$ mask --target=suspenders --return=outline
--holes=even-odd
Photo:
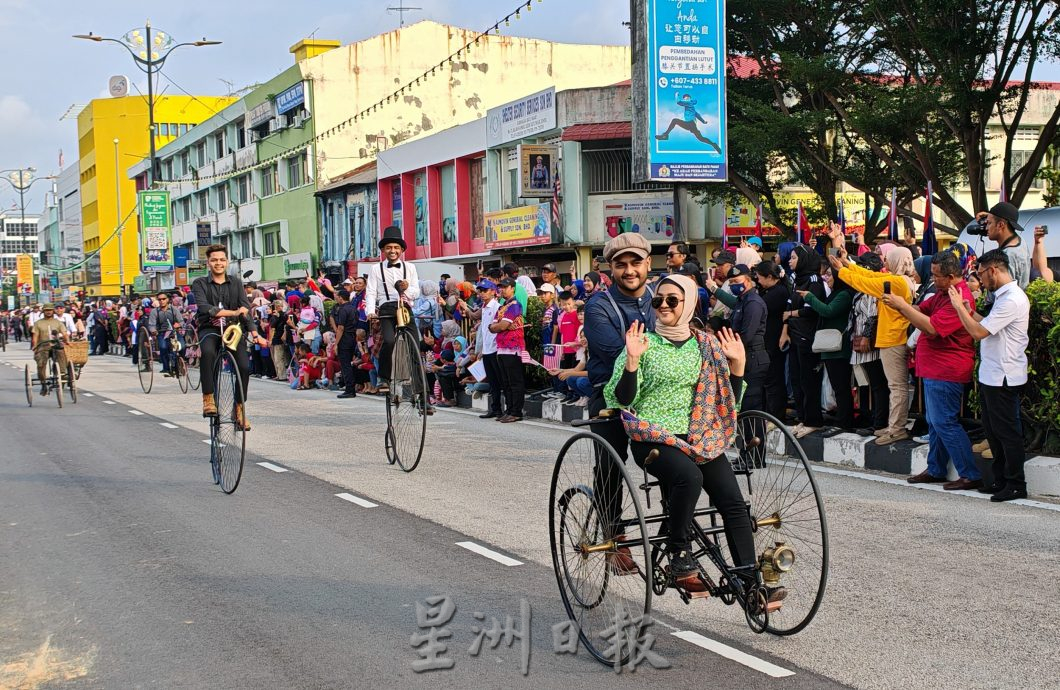
[[[380,275],[382,284],[387,302],[393,301],[390,296],[387,282],[385,274],[384,262],[380,262]],[[407,282],[407,264],[403,259],[402,264],[402,280]]]

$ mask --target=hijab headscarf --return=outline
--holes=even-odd
[[[745,265],[750,269],[762,261],[761,257],[757,251],[752,247],[741,247],[736,250],[736,264],[741,264]]]
[[[886,257],[889,252],[894,248],[899,246],[893,242],[889,241],[883,241],[878,246],[878,252],[882,257]]]
[[[429,280],[422,280],[419,284],[421,296],[431,298],[437,298],[439,291],[439,286],[437,281]]]
[[[821,262],[821,257],[816,252],[806,245],[799,244],[794,248],[792,253],[797,256],[798,261],[795,271],[795,279],[796,285],[800,285],[804,284],[808,281],[810,276],[816,276],[820,274]]]
[[[459,324],[454,320],[447,320],[442,322],[441,327],[441,335],[443,339],[443,346],[447,343],[461,334],[461,330]]]
[[[933,257],[932,255],[925,255],[914,259],[913,263],[915,271],[922,285],[927,283],[931,278],[931,265]]]
[[[786,272],[790,272],[789,260],[792,253],[798,243],[794,242],[784,242],[779,244],[777,253],[780,265]]]
[[[571,290],[575,300],[583,300],[587,297],[584,285],[584,281],[579,279],[572,281]]]
[[[592,294],[601,290],[602,288],[602,284],[601,277],[599,273],[594,271],[591,271],[584,276],[592,282],[593,286]],[[583,282],[583,288],[584,286],[584,280]]]
[[[902,247],[894,247],[885,255],[884,262],[888,272],[894,275],[903,277],[908,284],[911,293],[915,295],[917,291],[916,283],[914,282],[915,272],[912,254],[909,249]]]
[[[682,291],[684,299],[683,307],[677,323],[672,326],[665,326],[656,318],[655,333],[664,338],[673,342],[683,342],[692,337],[690,326],[690,322],[695,315],[699,294],[697,285],[691,277],[681,274],[672,274],[660,281],[659,288],[668,283],[672,283]]]

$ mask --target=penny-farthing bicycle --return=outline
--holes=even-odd
[[[246,435],[244,407],[246,396],[234,353],[245,336],[241,325],[234,324],[227,327],[223,334],[207,333],[203,337],[220,337],[223,345],[219,350],[214,367],[214,392],[217,414],[210,417],[210,458],[213,480],[225,494],[232,494],[239,485],[245,458],[245,445]]]
[[[400,301],[395,316],[397,331],[392,353],[390,387],[387,393],[387,429],[385,435],[385,446],[388,463],[397,465],[405,472],[412,472],[419,463],[424,445],[429,404],[425,370],[417,339],[413,330],[415,326],[410,310]]]
[[[156,358],[156,349],[153,337],[146,327],[140,327],[137,333],[137,367],[140,384],[145,395],[151,392],[153,384],[154,362]]]
[[[668,514],[664,501],[658,514],[647,514],[638,495],[643,494],[650,510],[652,491],[660,486],[644,472],[635,472],[642,481],[635,481],[612,447],[602,437],[590,432],[576,433],[562,448],[555,464],[550,493],[550,533],[554,570],[564,605],[572,622],[578,627],[580,640],[592,656],[606,665],[625,664],[629,658],[615,659],[609,630],[623,613],[646,623],[653,598],[673,589],[685,603],[708,596],[728,605],[738,604],[751,631],[791,636],[806,627],[817,613],[825,591],[829,564],[828,532],[823,502],[804,450],[788,429],[775,418],[757,410],[739,414],[737,439],[726,455],[739,480],[752,522],[757,560],[752,568],[732,566],[721,518],[712,506],[697,508],[691,524],[692,550],[707,592],[690,593],[676,585],[666,566],[665,548]],[[611,415],[575,425],[615,423]],[[782,588],[787,592],[782,601],[771,601],[770,593]],[[617,566],[627,559],[637,565],[632,571]]]

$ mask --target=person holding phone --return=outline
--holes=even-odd
[[[1032,250],[1031,267],[1032,279],[1036,276],[1047,282],[1054,282],[1055,278],[1054,273],[1048,266],[1044,240],[1048,232],[1048,226],[1044,225],[1039,225],[1034,228],[1034,245]]]

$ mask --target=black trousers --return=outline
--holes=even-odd
[[[482,360],[486,371],[487,381],[489,385],[489,411],[499,416],[505,413],[504,408],[503,385],[504,379],[497,353],[483,355]]]
[[[378,357],[379,365],[379,378],[389,382],[392,370],[393,350],[397,334],[397,324],[396,317],[398,305],[397,301],[383,303],[378,308],[378,313],[383,341]],[[415,326],[414,321],[410,321],[409,327],[417,343],[419,342],[419,333]]]
[[[600,502],[604,507],[608,524],[614,524],[620,517],[624,494],[621,474],[613,470],[611,458],[600,457],[594,466],[594,493],[601,498]],[[599,423],[592,426],[591,431],[607,442],[614,450],[623,463],[627,461],[630,442],[619,417],[615,416],[612,421]],[[606,408],[602,386],[594,389],[594,393],[588,404],[589,417],[595,417]],[[609,538],[619,535],[610,533]]]
[[[353,361],[354,354],[356,350],[356,342],[353,337],[349,338],[349,342],[345,337],[338,343],[337,354],[339,359],[344,387],[344,392],[350,394],[355,393],[355,385],[358,381],[355,372]]]
[[[777,348],[767,350],[769,361],[769,366],[765,381],[765,390],[766,404],[765,411],[784,422],[786,413],[788,396],[785,378],[786,360],[786,354]]]
[[[203,395],[215,394],[215,369],[219,353],[224,346],[221,341],[221,330],[214,328],[200,328],[199,333],[201,388]],[[234,354],[242,385],[242,389],[247,395],[250,375],[250,361],[245,338],[241,338]]]
[[[438,373],[437,378],[441,388],[443,398],[447,401],[455,400],[456,396],[457,379],[455,374]]]
[[[632,441],[631,445],[634,461],[644,468],[644,460],[652,450],[658,450],[659,456],[646,467],[648,473],[661,481],[669,512],[669,547],[675,551],[688,549],[690,544],[689,529],[700,494],[705,490],[722,518],[733,563],[736,567],[751,565],[755,562],[754,544],[750,517],[730,462],[724,455],[699,465],[684,452],[672,446]]]
[[[755,350],[747,353],[744,381],[745,387],[740,410],[758,410],[767,411],[766,394],[766,382],[771,365],[769,357],[764,350]]]
[[[519,354],[499,354],[497,357],[503,381],[505,402],[508,415],[519,417],[524,416],[525,390],[525,384],[523,364]]]
[[[1022,386],[991,386],[979,383],[982,406],[982,422],[993,457],[992,473],[995,486],[1004,486],[1026,492],[1026,482],[1024,473],[1025,453],[1020,411]]]
[[[852,367],[847,356],[840,359],[826,359],[822,360],[829,377],[830,384],[835,395],[837,406],[835,414],[838,426],[843,429],[850,430],[854,428],[854,405],[851,380],[852,372]]]
[[[793,342],[788,353],[789,368],[799,421],[809,427],[819,427],[824,423],[821,408],[821,397],[822,379],[819,354],[812,352],[812,342],[798,343]]]
[[[877,430],[889,428],[889,412],[890,406],[889,401],[890,391],[881,360],[861,364],[869,381],[869,395],[871,402],[863,400],[861,410],[871,409],[871,419],[873,429]]]

